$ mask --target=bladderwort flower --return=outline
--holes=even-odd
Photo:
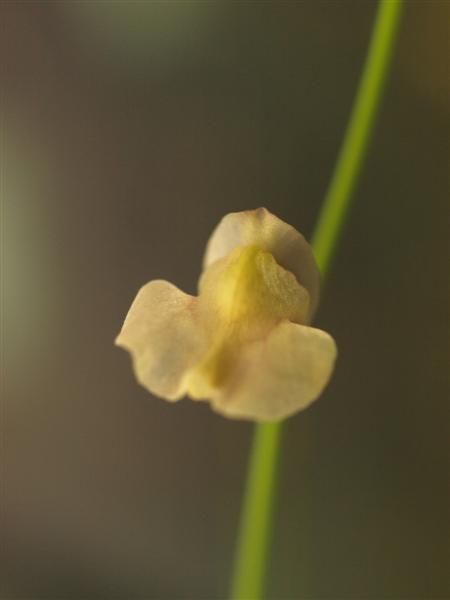
[[[228,417],[258,421],[279,420],[305,408],[319,396],[330,378],[336,357],[336,346],[332,336],[309,325],[318,303],[319,291],[319,275],[310,246],[299,232],[264,208],[227,214],[213,232],[206,249],[197,298],[186,294],[167,281],[159,280],[150,281],[139,290],[115,343],[131,352],[135,374],[140,384],[154,394],[170,401],[176,401],[186,395],[195,400],[207,400],[216,411]]]

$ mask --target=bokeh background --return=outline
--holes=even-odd
[[[135,292],[148,279],[165,278],[194,293],[206,239],[220,218],[229,211],[265,206],[310,237],[320,208],[351,107],[377,4],[370,0],[226,1],[2,1],[0,5],[1,171],[2,233],[1,600],[110,600],[221,599],[226,597],[252,425],[216,417],[204,404],[185,400],[174,406],[152,397],[134,382],[128,356],[112,344]],[[409,0],[393,69],[370,153],[348,224],[326,286],[316,324],[334,334],[341,352],[335,376],[320,401],[286,423],[272,558],[268,575],[268,597],[275,600],[449,599],[449,462],[448,177],[450,106],[448,31],[450,1]]]

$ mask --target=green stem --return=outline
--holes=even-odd
[[[348,213],[353,193],[358,182],[374,129],[375,121],[389,72],[402,11],[404,4],[403,0],[380,0],[369,48],[361,79],[343,142],[312,239],[312,244],[317,262],[324,278],[329,268]]]
[[[404,0],[380,0],[367,56],[359,86],[343,142],[313,237],[312,245],[323,280],[328,271],[349,211],[351,198],[359,178],[373,132],[378,109],[380,105],[392,58]],[[275,495],[277,467],[280,453],[282,424],[278,423],[260,424],[256,426],[249,462],[247,482],[243,501],[234,568],[231,596],[232,600],[258,600],[262,598],[271,536],[271,529]]]

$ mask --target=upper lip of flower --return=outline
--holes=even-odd
[[[274,215],[264,207],[256,209],[230,213],[223,217],[208,240],[203,261],[203,269],[205,270],[218,259],[228,256],[235,247],[253,245],[273,255],[279,265],[294,275],[298,281],[308,292],[310,296],[310,304],[307,322],[312,321],[319,302],[320,276],[311,248],[305,239],[297,230]]]

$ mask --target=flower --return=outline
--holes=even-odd
[[[135,375],[140,383],[151,392],[167,400],[176,401],[186,395],[195,400],[208,400],[214,410],[228,417],[263,421],[278,420],[305,408],[318,397],[330,378],[336,356],[336,344],[327,332],[308,326],[317,306],[319,293],[319,275],[310,246],[301,234],[264,208],[227,214],[213,232],[206,249],[197,298],[186,294],[168,282],[160,280],[150,281],[139,290],[115,343],[131,352]]]

